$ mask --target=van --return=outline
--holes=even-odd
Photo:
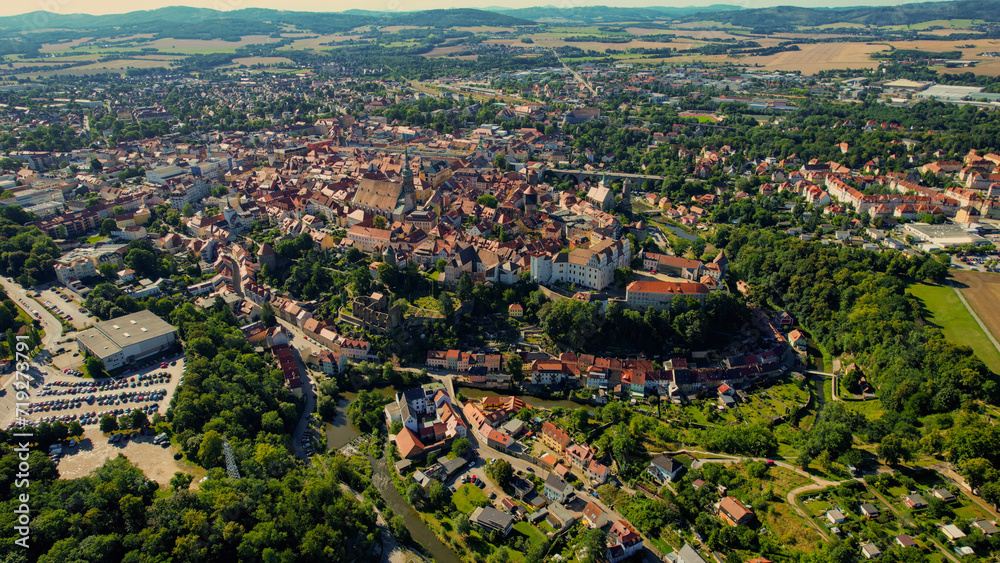
[[[164,432],[156,436],[153,441],[154,444],[160,444],[169,441],[169,437],[167,433]]]

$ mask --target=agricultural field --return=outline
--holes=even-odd
[[[953,279],[966,287],[959,289],[970,305],[987,327],[995,338],[1000,338],[1000,275],[992,273],[964,271],[953,271]]]
[[[971,347],[980,359],[993,371],[1000,373],[1000,353],[970,314],[951,287],[914,284],[906,290],[922,301],[929,314],[928,321],[941,328],[946,338],[956,343]],[[996,309],[996,288],[978,291],[984,296],[978,296],[978,310],[990,311]],[[986,323],[988,319],[995,324],[1000,323],[998,319],[991,319],[988,315],[981,317]]]
[[[233,63],[235,66],[244,65],[248,66],[259,65],[289,65],[294,64],[292,60],[285,57],[246,57],[233,59]]]
[[[851,68],[876,68],[879,62],[870,58],[872,53],[887,50],[886,44],[848,43],[818,43],[814,44],[801,45],[799,51],[787,51],[768,56],[753,56],[740,59],[741,64],[758,65],[773,70],[789,71],[800,70],[805,74],[809,74],[824,70]]]

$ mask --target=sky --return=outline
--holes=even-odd
[[[598,5],[628,7],[661,6],[673,6],[677,7],[722,4],[738,5],[747,8],[758,8],[781,5],[793,5],[807,7],[830,7],[894,5],[907,3],[907,0],[685,0],[675,3],[651,0],[604,1],[584,0],[482,0],[478,2],[464,2],[453,0],[376,0],[366,3],[349,0],[206,0],[181,1],[161,0],[148,0],[138,3],[133,0],[32,0],[24,3],[9,1],[0,2],[0,17],[36,11],[48,11],[63,14],[81,13],[98,15],[123,13],[142,9],[146,10],[179,5],[216,9],[225,11],[251,7],[302,11],[337,12],[352,9],[362,9],[376,11],[412,11],[439,8],[481,8],[500,6],[515,8],[550,5],[558,7],[578,7]]]

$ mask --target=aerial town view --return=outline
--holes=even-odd
[[[61,0],[0,7],[0,563],[375,562],[398,563],[858,563],[1000,563],[1000,0],[900,3],[906,0],[671,5],[617,0],[613,6],[418,2],[359,5],[341,1],[126,3],[109,0]]]

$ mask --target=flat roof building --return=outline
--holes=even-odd
[[[975,245],[992,245],[989,240],[971,232],[959,225],[946,223],[937,225],[932,225],[924,223],[909,223],[904,226],[905,231],[921,241],[928,243],[933,247],[946,248],[970,244]]]
[[[139,312],[97,323],[94,327],[79,333],[76,339],[80,350],[101,360],[107,370],[119,368],[135,361],[168,349],[177,339],[176,328],[149,311]]]

